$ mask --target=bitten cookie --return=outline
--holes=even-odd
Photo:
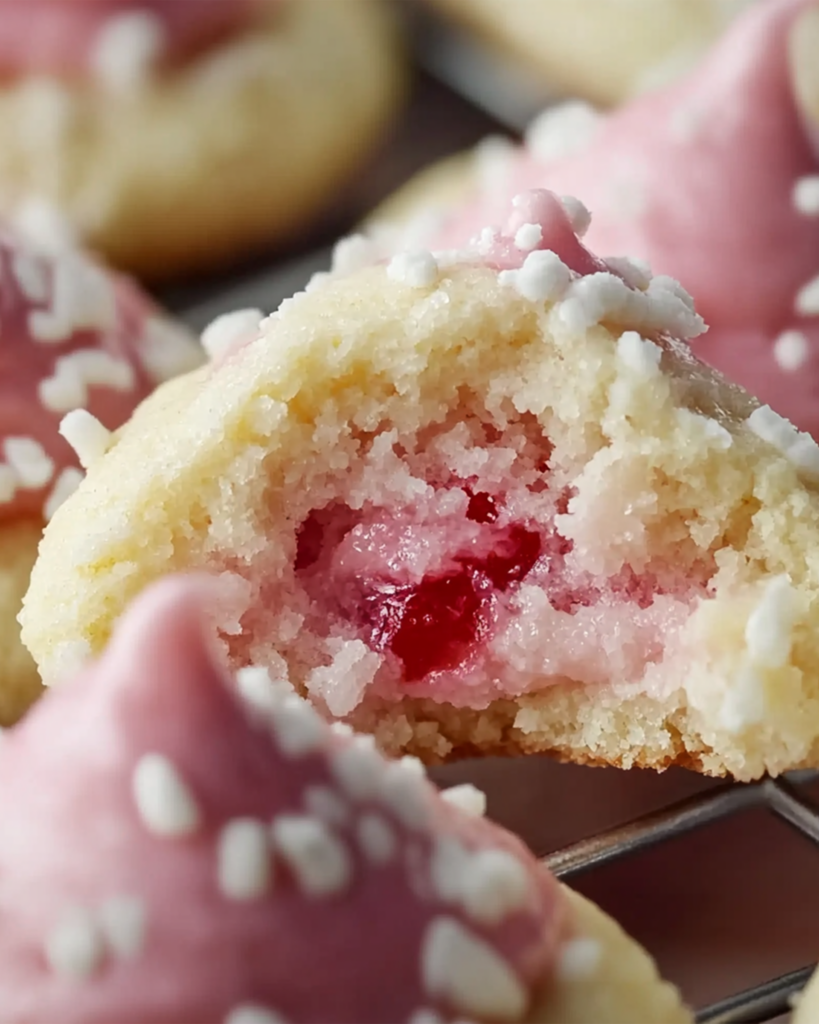
[[[108,428],[119,426],[156,384],[202,363],[202,348],[181,326],[170,322],[130,280],[107,273],[81,253],[68,249],[48,253],[19,234],[0,228],[0,724],[12,723],[41,691],[39,677],[31,658],[20,642],[17,619],[44,524],[83,476],[77,455],[60,431],[82,451],[84,458],[93,459],[108,444]],[[77,410],[91,409],[93,416]]]
[[[819,37],[819,5],[805,0],[766,0],[741,17],[704,63],[676,87],[635,101],[606,118],[575,102],[548,111],[531,126],[525,146],[516,148],[489,140],[471,156],[429,172],[375,216],[382,222],[404,221],[413,239],[433,248],[445,248],[488,224],[501,223],[511,197],[528,188],[541,187],[580,197],[594,214],[584,241],[597,253],[627,253],[648,262],[654,272],[674,276],[692,294],[710,329],[692,343],[696,354],[798,425],[819,438],[819,164],[816,141],[819,130],[819,87],[815,59]]]
[[[336,191],[369,152],[396,106],[402,77],[391,24],[380,4],[366,0],[98,0],[92,4],[79,0],[17,0],[0,8],[0,211],[28,224],[39,222],[41,209],[54,208],[83,240],[118,266],[154,280],[220,267],[248,253],[289,239],[332,203]]]
[[[576,233],[589,219],[582,205],[541,190],[518,197],[502,233],[487,227],[473,248],[398,253],[390,262],[355,271],[369,256],[362,238],[339,248],[341,267],[280,307],[256,332],[243,314],[218,322],[204,338],[216,361],[163,388],[143,405],[48,526],[21,617],[24,638],[50,684],[103,644],[128,600],[154,578],[177,569],[205,569],[231,583],[232,594],[219,625],[225,655],[233,668],[260,665],[289,680],[332,716],[348,719],[391,751],[410,750],[431,761],[461,754],[546,752],[575,761],[658,767],[679,764],[746,779],[819,762],[819,445],[696,360],[685,341],[705,328],[688,295],[672,278],[652,276],[626,259],[601,261],[583,246]]]
[[[442,1024],[446,1021],[685,1024],[692,1021],[673,986],[661,981],[651,959],[596,907],[562,888],[516,837],[481,817],[482,797],[470,786],[439,795],[413,757],[389,763],[376,751],[371,738],[332,730],[310,706],[254,668],[230,680],[214,663],[202,609],[219,596],[217,586],[194,579],[166,579],[144,594],[127,613],[101,660],[44,699],[0,747],[0,873],[5,881],[0,893],[0,1001],[9,1024],[191,1021],[201,1024],[386,1024]]]
[[[532,72],[563,93],[580,96],[603,105],[615,104],[641,92],[666,83],[688,70],[750,0],[623,0],[504,0],[431,0],[437,8],[478,33],[485,40],[526,63]]]

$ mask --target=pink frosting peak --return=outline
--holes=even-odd
[[[675,277],[691,293],[710,330],[693,345],[700,356],[807,430],[819,435],[819,168],[806,122],[794,94],[788,42],[797,17],[811,5],[807,0],[767,0],[752,6],[686,81],[637,100],[609,116],[599,118],[585,147],[572,155],[556,156],[566,124],[554,117],[531,132],[529,146],[509,160],[499,159],[482,194],[454,214],[441,241],[498,220],[510,196],[536,186],[578,196],[593,214],[585,243],[601,255],[622,254],[647,260],[655,272]]]
[[[558,886],[514,836],[457,808],[438,795],[413,759],[387,763],[368,739],[334,731],[304,702],[253,676],[241,699],[209,650],[202,605],[219,597],[213,579],[165,578],[143,594],[123,619],[103,657],[49,694],[0,745],[0,917],[0,1006],[8,1023],[224,1024],[228,1020],[254,1019],[365,1024],[407,1020],[422,1010],[444,1019],[511,1021],[525,1016],[533,986],[546,978],[565,928]]]
[[[20,235],[0,228],[0,497],[0,521],[21,516],[48,518],[73,477],[79,477],[78,457],[58,431],[65,414],[81,407],[89,411],[111,430],[121,426],[140,401],[162,381],[203,361],[200,347],[184,328],[165,319],[149,298],[129,279],[107,271],[80,252],[65,248],[48,252]]]
[[[83,75],[94,62],[95,47],[115,22],[127,26],[120,37],[123,46],[128,46],[128,24],[135,26],[130,32],[136,48],[151,40],[156,49],[155,57],[166,60],[183,58],[247,24],[263,0],[0,0],[0,74],[13,75],[50,73],[71,76]],[[155,34],[149,37],[144,34],[147,24]],[[129,58],[120,52],[121,59]]]

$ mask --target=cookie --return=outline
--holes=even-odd
[[[184,328],[168,319],[128,278],[110,274],[81,253],[70,249],[48,252],[20,234],[0,228],[0,335],[2,342],[0,385],[0,724],[13,722],[42,690],[35,665],[20,641],[17,619],[44,524],[83,476],[79,460],[66,435],[92,459],[108,444],[109,428],[118,427],[156,384],[202,363],[204,354],[198,343]]]
[[[528,70],[564,94],[580,96],[600,105],[614,104],[670,81],[689,69],[739,12],[749,5],[751,0],[623,0],[584,0],[574,3],[563,0],[541,0],[500,3],[495,0],[431,0],[436,7],[515,60],[523,60]]]
[[[741,17],[704,63],[678,86],[635,101],[606,118],[575,102],[548,111],[531,126],[526,144],[518,149],[487,141],[472,157],[431,171],[376,219],[408,222],[414,241],[437,249],[501,220],[513,195],[538,186],[580,197],[594,214],[585,241],[597,253],[625,253],[648,262],[654,272],[676,277],[693,296],[710,329],[692,344],[698,355],[801,428],[819,438],[819,156],[815,137],[819,124],[819,84],[812,80],[819,13],[807,0],[770,0]]]
[[[154,0],[138,7],[122,0],[66,4],[42,0],[15,5],[16,14],[0,32],[0,68],[7,74],[0,95],[0,211],[24,224],[41,223],[41,209],[54,209],[76,235],[115,264],[151,281],[221,268],[250,253],[291,240],[332,203],[340,187],[371,150],[398,102],[402,77],[392,24],[380,6],[366,0],[193,0]],[[25,49],[27,36],[41,45]]]
[[[309,705],[256,669],[230,679],[215,662],[204,625],[209,607],[222,599],[217,583],[171,578],[156,584],[130,608],[102,658],[51,694],[4,740],[0,757],[0,804],[7,841],[0,840],[0,869],[8,883],[1,894],[0,996],[8,1022],[129,1020],[149,1024],[181,1019],[216,1024],[330,1021],[347,1024],[527,1021],[602,1024],[632,1020],[685,1024],[693,1020],[673,987],[661,981],[650,958],[597,908],[561,887],[515,836],[481,817],[481,793],[467,786],[439,795],[416,759],[384,760],[369,737],[334,731]]]
[[[261,665],[295,685],[327,713],[375,734],[385,750],[413,752],[431,761],[475,753],[545,753],[582,762],[663,768],[676,763],[745,779],[816,763],[819,750],[819,603],[819,445],[698,361],[685,342],[705,328],[681,286],[623,259],[603,262],[585,248],[576,233],[589,219],[582,205],[541,190],[518,198],[503,233],[487,228],[473,248],[409,252],[356,271],[372,254],[362,238],[339,248],[337,272],[316,280],[254,331],[243,314],[218,322],[204,339],[215,358],[209,366],[164,386],[139,409],[47,528],[22,614],[23,638],[50,684],[103,644],[129,599],[159,575],[182,569],[208,570],[233,588],[218,627],[225,657],[234,668]]]

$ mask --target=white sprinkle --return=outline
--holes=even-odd
[[[764,682],[756,668],[752,665],[744,664],[739,669],[726,691],[720,711],[720,723],[729,733],[739,733],[749,726],[760,722],[765,718],[766,704]]]
[[[810,175],[799,178],[794,184],[792,198],[794,206],[798,212],[810,217],[819,216],[819,175]]]
[[[438,264],[433,254],[425,250],[420,250],[412,252],[404,252],[396,254],[391,260],[387,267],[387,275],[391,280],[408,285],[413,288],[423,289],[431,287],[438,280],[439,270]]]
[[[387,762],[383,768],[380,789],[380,799],[406,827],[413,830],[422,829],[428,824],[431,791],[423,765],[416,757],[404,757],[399,760]]]
[[[329,786],[313,785],[304,792],[304,805],[308,814],[319,819],[332,826],[344,826],[350,819],[350,808],[343,798]]]
[[[601,943],[591,938],[576,938],[567,942],[561,950],[557,965],[557,975],[561,980],[570,982],[589,978],[597,971],[602,959],[603,949]]]
[[[483,192],[496,194],[505,188],[510,170],[514,164],[517,150],[509,138],[498,135],[490,135],[480,141],[473,150],[473,166],[477,181],[478,189]]]
[[[560,201],[569,220],[574,233],[581,238],[586,234],[590,226],[592,218],[589,210],[580,200],[572,196],[560,196]]]
[[[480,255],[487,255],[491,250],[495,244],[498,236],[496,230],[490,227],[485,227],[473,241]]]
[[[384,760],[375,748],[374,740],[369,736],[356,736],[353,742],[334,753],[331,760],[331,768],[333,775],[348,797],[361,801],[374,798],[378,793],[381,775],[384,769]]]
[[[281,815],[274,820],[271,830],[275,847],[291,868],[302,891],[309,896],[324,896],[339,893],[349,885],[353,871],[351,859],[342,841],[332,833],[324,823],[312,817],[301,815]]]
[[[533,250],[542,240],[543,233],[541,225],[534,223],[528,223],[523,225],[516,231],[514,239],[515,245],[518,249],[524,251]]]
[[[34,309],[29,313],[28,326],[33,339],[46,344],[64,342],[76,332],[83,329],[104,331],[113,329],[117,323],[118,316],[116,298],[112,283],[100,268],[74,253],[65,253],[54,264],[52,285],[51,306],[47,309]]]
[[[52,970],[58,975],[75,979],[85,979],[95,972],[100,965],[104,956],[104,947],[103,940],[92,915],[81,908],[73,908],[66,913],[61,920],[50,932],[45,943],[45,956]]]
[[[120,391],[129,391],[136,385],[136,375],[131,364],[104,351],[91,349],[82,349],[57,359],[52,377],[43,379],[38,386],[38,396],[45,407],[54,412],[68,412],[78,408],[83,408],[89,404],[89,388],[93,386],[106,387]]]
[[[649,264],[644,260],[633,257],[606,257],[604,262],[631,287],[644,292],[651,283],[652,275]]]
[[[503,286],[509,285],[515,288],[523,297],[532,302],[554,302],[564,295],[572,279],[571,272],[555,253],[549,250],[537,250],[528,254],[519,270],[502,270],[498,276],[499,283]]]
[[[819,447],[811,436],[806,433],[800,432],[788,421],[775,412],[766,404],[756,409],[748,418],[747,422],[749,427],[755,434],[778,450],[793,464],[796,469],[809,479],[819,480]]]
[[[287,757],[298,758],[317,752],[324,747],[326,726],[316,711],[306,702],[295,695],[285,697],[273,707],[272,711],[275,735],[280,749]]]
[[[261,666],[250,665],[236,671],[235,678],[238,690],[243,700],[251,707],[266,717],[271,714],[274,709],[280,705],[285,696],[296,695],[292,685],[286,680],[272,681],[269,670]]]
[[[424,936],[421,953],[421,970],[426,992],[430,997],[449,1001],[457,1011],[499,1021],[513,1021],[522,1017],[528,1005],[528,995],[520,980],[507,962],[487,943],[467,930],[457,919],[440,915],[430,923]]]
[[[18,488],[37,490],[46,485],[52,480],[55,468],[54,463],[40,443],[29,437],[8,437],[3,444],[3,450],[6,460],[16,475]]]
[[[238,818],[230,821],[222,828],[218,841],[217,858],[218,868],[217,873],[220,892],[231,900],[244,901],[257,899],[267,892],[271,875],[271,855],[267,829],[262,822],[249,818]]]
[[[459,841],[449,836],[443,836],[434,841],[429,864],[430,877],[434,893],[440,902],[460,904],[465,866],[471,854]]]
[[[809,353],[809,344],[807,338],[803,332],[796,330],[787,330],[780,334],[776,339],[773,346],[773,352],[776,363],[783,370],[787,372],[794,372],[802,367],[808,359]]]
[[[70,467],[63,470],[58,477],[45,503],[43,512],[46,521],[50,521],[57,510],[77,489],[84,478],[83,472],[75,467]]]
[[[506,851],[494,849],[485,849],[473,853],[466,862],[461,885],[461,897],[464,908],[471,918],[478,923],[488,925],[498,924],[506,917],[526,905],[531,891],[527,872],[518,859]]]
[[[386,819],[382,816],[375,813],[369,813],[362,816],[357,823],[356,832],[359,845],[365,855],[373,864],[382,865],[389,862],[395,855],[397,848],[397,839],[394,831]]]
[[[11,466],[0,463],[0,504],[6,504],[12,502],[17,492],[19,479],[17,474]]]
[[[221,315],[206,327],[201,336],[202,345],[210,359],[215,359],[221,356],[233,345],[244,339],[249,339],[258,335],[262,323],[265,317],[262,311],[254,308],[240,310]]]
[[[441,791],[440,795],[442,799],[462,812],[477,817],[485,816],[487,804],[486,793],[471,784],[467,783],[451,787],[445,790]]]
[[[795,302],[795,308],[797,313],[802,316],[809,317],[819,315],[819,276],[816,276],[803,286],[797,294]]]
[[[373,240],[361,234],[355,234],[337,241],[333,250],[331,268],[331,273],[345,276],[351,274],[377,263],[382,255],[378,244]]]
[[[41,256],[22,249],[14,253],[12,261],[12,270],[16,280],[24,296],[30,301],[36,303],[42,303],[47,299],[49,283],[45,263]]]
[[[255,1004],[245,1004],[233,1009],[225,1019],[224,1024],[288,1024],[282,1016],[268,1009]]]
[[[589,105],[580,101],[570,101],[553,107],[549,107],[530,124],[526,132],[525,139],[526,145],[539,162],[546,163],[577,154],[587,147],[591,141],[601,121],[600,115]]]
[[[339,721],[331,723],[330,728],[331,732],[338,736],[346,738],[351,738],[356,735],[354,730],[348,723]]]
[[[151,76],[165,48],[166,36],[162,21],[152,12],[145,10],[133,10],[110,16],[98,31],[90,56],[91,69],[99,83],[114,92],[127,92],[144,86]]]
[[[783,574],[768,581],[759,602],[747,620],[745,631],[745,641],[749,657],[754,664],[777,669],[786,664],[790,655],[792,643],[792,631],[798,616],[796,593],[788,576]]]
[[[312,696],[323,701],[331,715],[341,717],[347,715],[357,707],[380,667],[382,659],[378,653],[372,650],[360,639],[352,640],[332,637],[325,642],[332,659],[329,665],[321,665],[309,671],[304,684]]]
[[[618,337],[617,348],[617,353],[620,360],[627,368],[639,376],[648,379],[656,377],[660,372],[660,363],[662,355],[662,349],[657,344],[650,340],[642,338],[636,331],[626,331]]]
[[[62,212],[41,197],[28,196],[11,212],[12,222],[16,231],[28,241],[34,244],[44,252],[53,255],[78,249],[79,240],[76,232]]]
[[[113,434],[94,416],[85,409],[76,409],[66,414],[60,423],[59,432],[74,450],[82,467],[86,470],[105,454],[111,446]]]
[[[156,315],[148,317],[145,321],[138,352],[141,363],[153,382],[160,383],[197,368],[205,360],[202,347],[193,334],[182,325],[168,318]]]
[[[198,828],[200,820],[199,810],[191,792],[174,765],[167,757],[158,753],[149,753],[142,756],[135,768],[132,779],[133,796],[141,819],[148,830],[158,835],[171,837],[191,834]]]
[[[97,915],[99,925],[108,947],[120,958],[127,959],[135,957],[143,948],[146,930],[146,911],[143,902],[138,897],[122,896],[108,898],[101,906]]]

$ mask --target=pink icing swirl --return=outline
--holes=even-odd
[[[113,19],[133,14],[149,15],[161,29],[163,58],[173,60],[183,59],[248,24],[262,0],[0,0],[0,73],[8,75],[40,74],[45,73],[70,76],[82,74],[89,66],[96,41]]]
[[[182,327],[165,320],[149,298],[128,278],[107,272],[78,251],[45,252],[23,238],[0,231],[0,521],[22,516],[47,517],[46,510],[65,470],[77,472],[78,456],[58,432],[63,415],[77,408],[87,409],[109,429],[120,427],[141,400],[163,379],[201,363],[201,349]]]
[[[408,1020],[422,1008],[445,1019],[510,1020],[524,1017],[532,988],[546,980],[565,929],[563,902],[555,882],[514,836],[443,801],[410,760],[386,762],[366,738],[335,734],[307,704],[292,696],[244,706],[212,657],[203,627],[202,605],[217,585],[210,580],[178,577],[162,580],[144,593],[126,615],[102,659],[47,695],[0,747],[0,880],[0,1001],[5,1021],[140,1024],[179,1021],[222,1024],[233,1010],[251,1005],[295,1023],[377,1024]],[[447,982],[453,935],[468,935],[523,993],[521,1003],[483,1011],[475,1002],[480,975],[465,992]],[[224,873],[224,829],[237,821],[256,823],[261,836],[271,836],[269,871],[260,885],[236,894],[253,858],[246,851],[232,872]],[[147,756],[163,758],[185,789],[188,803],[136,783]],[[141,923],[112,944],[104,910],[118,898]],[[78,953],[59,930],[78,918],[85,922],[84,944]],[[283,840],[295,821],[316,837],[312,850]],[[493,889],[490,877],[500,869],[504,884]],[[441,920],[448,922],[450,946],[442,938]]]
[[[811,136],[793,93],[787,43],[796,18],[811,5],[805,0],[766,0],[742,16],[702,65],[681,84],[641,98],[599,122],[587,146],[575,155],[542,162],[533,149],[522,149],[506,163],[499,159],[496,181],[452,214],[434,244],[444,246],[487,223],[500,223],[510,196],[536,186],[577,196],[592,210],[592,223],[584,240],[595,252],[629,255],[647,260],[655,272],[676,277],[692,295],[710,330],[693,345],[697,354],[806,430],[819,436],[819,310],[816,297],[796,298],[819,273],[819,209],[805,212],[795,201],[796,183],[819,173]]]

